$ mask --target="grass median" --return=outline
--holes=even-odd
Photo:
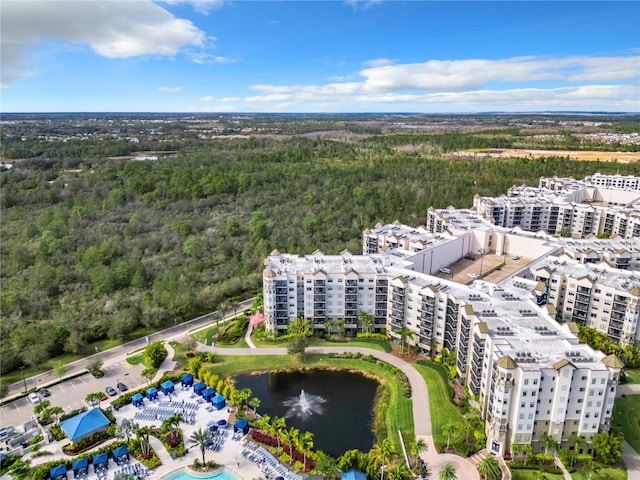
[[[636,452],[640,454],[640,395],[630,395],[624,398],[617,398],[614,405],[613,419],[614,425],[621,429],[624,434],[624,438],[632,447]]]

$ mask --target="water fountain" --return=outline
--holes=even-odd
[[[323,414],[323,409],[322,405],[327,401],[323,397],[316,395],[308,394],[302,389],[300,395],[294,396],[283,402],[285,406],[289,407],[289,409],[285,415],[285,418],[297,417],[304,421],[313,414]]]

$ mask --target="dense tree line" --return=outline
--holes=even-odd
[[[431,155],[388,148],[388,142],[369,139],[349,144],[327,140],[295,137],[274,139],[264,138],[216,139],[203,148],[188,142],[176,146],[177,156],[155,161],[115,161],[66,150],[69,145],[52,143],[47,148],[62,149],[45,160],[19,161],[14,168],[1,173],[2,247],[0,259],[2,266],[0,353],[2,374],[26,364],[37,365],[63,352],[86,353],[87,344],[103,338],[123,339],[142,329],[150,330],[212,310],[222,301],[260,290],[262,262],[272,249],[303,254],[319,249],[334,254],[346,248],[360,253],[362,230],[379,222],[399,221],[414,225],[424,224],[427,207],[471,206],[473,195],[499,195],[515,184],[537,184],[539,176],[582,176],[598,171],[602,173],[640,174],[637,166],[612,163],[570,161],[563,157],[515,159],[445,159],[436,154]]]

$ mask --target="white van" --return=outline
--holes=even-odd
[[[451,274],[451,270],[449,268],[443,267],[439,269],[439,272],[445,274]]]

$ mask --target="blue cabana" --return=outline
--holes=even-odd
[[[64,421],[60,422],[60,427],[71,442],[76,442],[89,437],[95,433],[106,430],[110,423],[109,419],[98,409],[96,408],[81,413]]]
[[[214,433],[218,431],[218,426],[216,425],[210,425],[209,428],[209,432]]]
[[[237,420],[234,425],[234,432],[241,431],[244,433],[242,434],[247,434],[249,430],[248,420]]]
[[[132,396],[132,402],[133,406],[137,407],[138,406],[144,405],[144,398],[142,394],[140,393],[136,393],[136,394]]]
[[[227,425],[227,421],[223,419],[222,419],[218,421],[217,424],[222,427]]]
[[[129,453],[127,447],[123,445],[111,451],[113,459],[115,460],[117,464],[121,464],[123,462],[128,460],[129,458]]]
[[[181,379],[181,385],[183,388],[186,387],[193,385],[194,379],[193,380],[193,375],[189,374],[184,374]]]
[[[154,387],[150,387],[146,392],[146,396],[149,400],[153,400],[158,398],[158,392],[156,388]]]
[[[161,384],[161,392],[167,395],[174,393],[174,386],[173,382],[169,381],[165,382]]]
[[[226,405],[226,401],[224,396],[220,395],[217,395],[211,399],[212,404],[215,408],[219,410],[224,408]]]
[[[352,468],[347,471],[341,473],[341,480],[367,480],[366,474],[354,468]]]
[[[203,390],[201,395],[205,401],[209,401],[214,397],[216,393],[214,389],[210,388],[206,388],[208,389]]]
[[[88,458],[85,457],[74,461],[72,465],[72,469],[75,477],[86,474],[88,469]]]
[[[207,386],[205,382],[199,382],[193,385],[193,390],[196,394],[201,395],[201,392],[207,388]]]
[[[102,454],[95,455],[93,458],[92,463],[94,467],[94,470],[98,471],[106,469],[108,469],[108,464],[109,460],[108,455],[107,453],[100,453]]]
[[[66,464],[62,464],[50,469],[50,479],[56,480],[63,479],[67,479],[66,468]]]

